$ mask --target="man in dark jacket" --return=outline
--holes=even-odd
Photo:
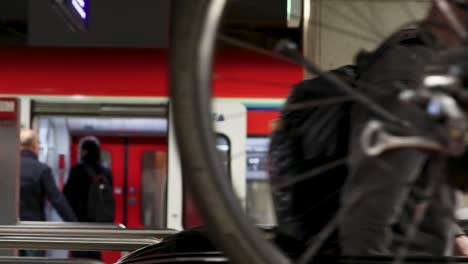
[[[37,157],[39,150],[39,146],[37,134],[34,130],[22,130],[20,135],[21,163],[20,180],[21,184],[20,191],[20,217],[21,221],[45,221],[44,202],[47,199],[54,207],[62,218],[66,221],[77,221],[76,216],[65,198],[56,185],[51,169],[45,164],[39,162]],[[44,251],[31,251],[22,251],[22,255],[37,256],[44,255]]]
[[[446,168],[449,157],[440,153],[411,148],[391,150],[375,157],[365,155],[360,141],[363,131],[370,120],[378,120],[386,124],[387,122],[369,111],[361,105],[357,105],[352,113],[352,128],[349,165],[350,171],[341,196],[343,214],[339,226],[339,231],[341,247],[345,255],[393,255],[401,253],[404,247],[408,248],[407,254],[418,255],[432,255],[437,256],[453,254],[453,247],[455,234],[453,213],[455,205],[454,186],[449,185]],[[435,1],[426,21],[422,25],[417,37],[406,39],[404,45],[394,45],[369,57],[362,57],[358,60],[360,76],[359,82],[366,84],[360,88],[388,111],[404,120],[409,121],[419,131],[424,131],[427,137],[444,144],[447,137],[447,131],[428,117],[423,109],[399,102],[398,95],[402,87],[409,89],[418,89],[421,85],[424,69],[440,48],[451,48],[461,46],[463,42],[441,10],[439,4],[446,4],[455,16],[464,24],[467,19],[464,1],[452,0],[450,1]],[[414,222],[418,224],[416,230],[410,230]],[[415,135],[409,129],[404,136]],[[423,204],[429,199],[427,209]],[[398,130],[392,132],[402,134]],[[409,234],[415,231],[414,235]]]

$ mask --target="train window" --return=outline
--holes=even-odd
[[[197,210],[189,192],[184,185],[184,194],[183,217],[183,227],[188,228],[199,226],[203,224],[201,217]],[[230,183],[231,181],[231,148],[231,144],[227,136],[220,134],[216,134],[216,145],[220,155],[222,162],[224,168],[229,178]]]
[[[163,151],[147,151],[142,156],[142,163],[141,188],[142,192],[141,203],[141,219],[145,227],[161,228],[165,228],[166,224],[166,198],[167,176],[167,152]]]
[[[257,224],[264,225],[275,225],[275,217],[273,203],[271,195],[270,185],[268,179],[267,166],[268,162],[267,159],[269,142],[271,141],[266,137],[249,137],[247,140],[246,152],[247,166],[247,171],[246,175],[247,179],[247,204],[246,209],[247,213]]]
[[[267,180],[267,155],[269,143],[269,139],[265,137],[249,137],[247,140],[246,152],[247,164],[247,179],[252,180]]]
[[[101,161],[103,166],[107,168],[111,168],[112,161],[111,159],[111,155],[109,151],[105,150],[101,150]]]
[[[248,180],[247,185],[247,197],[246,210],[248,215],[254,220],[256,224],[267,226],[272,226],[276,224],[276,221],[271,193],[270,185],[267,180]]]

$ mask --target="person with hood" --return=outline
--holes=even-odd
[[[82,139],[80,146],[80,162],[73,166],[70,170],[68,180],[64,187],[64,193],[75,213],[79,222],[107,222],[112,223],[114,220],[114,213],[113,182],[113,177],[111,171],[102,165],[101,160],[101,155],[100,144],[97,138],[93,137],[86,137]],[[73,256],[78,257],[100,259],[100,252],[74,252]]]

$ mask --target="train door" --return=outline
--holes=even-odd
[[[122,223],[130,228],[152,227],[155,228],[165,228],[165,204],[166,190],[165,192],[167,169],[167,139],[164,137],[121,137],[109,135],[105,135],[97,137],[101,143],[102,160],[104,165],[111,169],[113,175],[115,206],[115,223]],[[78,162],[79,143],[83,136],[73,136],[72,143],[72,165]]]
[[[161,228],[165,228],[165,210],[166,194],[165,189],[166,185],[167,165],[167,139],[164,137],[129,137],[107,136],[99,136],[98,138],[101,144],[101,157],[103,165],[111,169],[113,177],[115,205],[115,223],[122,223],[129,228],[139,228],[144,227]],[[79,144],[83,136],[73,136],[72,141],[72,164],[77,164],[79,157]],[[103,252],[102,256],[105,263],[113,263],[120,258],[120,254],[113,252]]]
[[[127,209],[128,217],[127,223],[128,227],[142,227],[165,228],[165,214],[167,167],[167,138],[155,138],[128,138],[127,147],[128,147],[127,168],[128,189],[126,205]]]
[[[79,140],[86,135],[96,135],[102,143],[102,158],[107,167],[112,168],[114,179],[114,195],[116,202],[115,222],[122,223],[126,222],[129,227],[138,227],[145,226],[159,228],[164,228],[165,221],[160,221],[161,217],[165,220],[165,206],[159,206],[160,210],[155,212],[157,206],[150,206],[156,199],[165,198],[157,204],[166,203],[165,186],[154,186],[148,181],[155,178],[165,179],[167,155],[165,150],[167,146],[160,146],[161,142],[156,142],[152,139],[163,139],[162,142],[167,142],[167,104],[119,103],[95,103],[86,101],[85,99],[66,101],[69,97],[58,100],[32,100],[29,105],[30,113],[22,122],[24,127],[32,126],[38,130],[41,144],[40,158],[51,167],[58,183],[65,182],[70,168],[78,161],[78,150]],[[119,258],[120,254],[105,252],[102,256],[106,263],[113,263]],[[47,219],[60,222],[60,218],[51,207]],[[50,256],[57,257],[66,257],[67,252],[53,251]],[[158,190],[159,197],[150,191],[151,189]],[[155,220],[151,217],[160,217]],[[32,119],[32,123],[27,122]]]
[[[125,104],[81,102],[80,103],[60,101],[32,101],[31,106],[34,125],[40,132],[41,141],[46,143],[43,158],[54,170],[54,175],[61,168],[55,164],[58,155],[64,155],[65,161],[63,171],[65,176],[71,166],[78,161],[78,147],[80,138],[86,135],[95,135],[102,141],[103,159],[114,173],[114,193],[116,200],[116,222],[123,222],[129,227],[169,228],[179,230],[203,223],[191,201],[189,194],[183,186],[178,152],[166,105]],[[228,177],[242,205],[246,205],[246,109],[244,105],[234,102],[217,102],[214,105],[213,115],[220,154],[223,158]]]

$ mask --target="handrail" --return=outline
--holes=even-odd
[[[148,237],[161,239],[177,233],[179,231],[168,229],[109,229],[99,230],[94,228],[88,229],[63,228],[59,229],[51,228],[24,228],[20,226],[12,226],[0,225],[0,236],[38,236],[42,237],[46,236],[61,237],[97,237],[114,238],[118,237],[123,238],[143,238]]]
[[[160,242],[160,240],[155,238],[102,238],[94,237],[90,238],[78,237],[63,237],[59,238],[53,237],[28,237],[4,236],[0,238],[0,248],[5,249],[62,249],[78,251],[82,250],[85,251],[100,251],[104,250],[109,251],[131,251],[150,245],[155,244]]]
[[[0,257],[0,263],[7,263],[9,264],[14,262],[16,264],[34,264],[38,263],[57,264],[104,264],[103,262],[95,260],[81,259],[61,259],[42,257]]]
[[[39,221],[22,221],[17,224],[12,226],[16,227],[31,228],[73,228],[79,229],[81,228],[108,229],[126,229],[125,225],[121,224],[105,223],[99,223],[77,222],[61,222]],[[11,227],[12,225],[1,225],[1,227]]]

